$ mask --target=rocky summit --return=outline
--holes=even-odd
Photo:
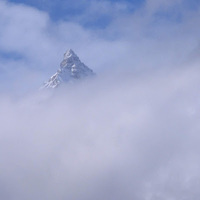
[[[94,75],[94,72],[88,67],[83,63],[81,62],[79,58],[74,52],[72,49],[70,49],[64,54],[64,58],[60,65],[60,67],[54,75],[52,75],[48,81],[43,84],[42,88],[56,88],[63,83],[72,82]]]

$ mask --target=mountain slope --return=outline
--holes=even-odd
[[[76,80],[82,79],[86,77],[94,75],[94,72],[83,63],[82,63],[77,55],[70,49],[64,54],[64,58],[60,65],[60,67],[54,75],[50,77],[50,79],[46,82],[44,84],[42,88],[57,88],[60,84],[70,82],[72,82]]]

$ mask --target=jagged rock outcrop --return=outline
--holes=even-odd
[[[94,72],[88,67],[83,63],[82,63],[77,55],[70,49],[64,54],[64,58],[60,65],[60,67],[54,75],[50,77],[50,79],[46,82],[44,84],[42,88],[57,88],[60,84],[64,83],[71,82],[88,77],[94,75]]]

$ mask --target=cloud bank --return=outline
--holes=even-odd
[[[4,199],[77,199],[81,200],[92,199],[135,199],[148,200],[161,199],[165,200],[172,199],[196,199],[199,195],[199,155],[200,151],[199,144],[199,89],[200,81],[198,76],[199,72],[198,67],[194,66],[190,69],[170,71],[163,73],[155,73],[150,77],[145,75],[124,77],[116,77],[111,81],[107,76],[102,83],[102,77],[76,85],[68,86],[57,91],[53,94],[44,93],[18,100],[14,100],[5,96],[1,97],[0,106],[1,114],[0,155],[0,185],[1,190],[0,197]]]
[[[47,13],[21,4],[12,4],[6,1],[0,1],[0,26],[5,28],[0,30],[0,88],[1,92],[0,99],[1,122],[0,141],[0,199],[13,200],[57,199],[86,200],[122,200],[164,200],[179,199],[190,200],[199,198],[200,161],[199,134],[200,81],[199,76],[199,32],[198,28],[199,20],[199,13],[198,6],[195,10],[185,7],[185,1],[157,1],[149,0],[139,9],[131,13],[120,12],[106,27],[99,29],[86,27],[77,22],[61,20],[54,22]],[[62,59],[62,55],[67,48],[73,48],[84,62],[98,74],[96,78],[72,85],[67,85],[52,93],[47,91],[24,94],[27,91],[36,88],[54,72]],[[174,8],[178,8],[179,13],[174,13]],[[81,20],[87,19],[86,14]],[[16,97],[19,92],[23,94]],[[109,5],[104,2],[103,6]],[[173,17],[169,17],[169,12]]]

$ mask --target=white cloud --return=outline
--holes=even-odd
[[[1,94],[0,103],[1,116],[0,147],[0,199],[33,200],[37,199],[41,200],[70,199],[88,200],[92,199],[103,200],[133,199],[142,200],[197,199],[199,195],[199,128],[199,73],[198,60],[196,65],[182,61],[192,58],[191,53],[198,45],[199,32],[197,26],[199,22],[199,11],[185,10],[183,20],[179,23],[175,23],[165,20],[157,24],[154,20],[154,12],[145,13],[147,7],[143,7],[133,13],[119,15],[108,27],[102,30],[87,29],[76,23],[63,21],[53,22],[46,13],[33,8],[17,4],[11,4],[1,0],[0,7],[0,25],[5,28],[0,30],[0,52],[15,53],[22,56],[18,59],[8,59],[3,55],[0,63],[0,67],[5,77],[1,76],[1,90],[8,90],[8,95]],[[15,98],[14,91],[28,90],[34,86],[38,85],[56,70],[64,52],[68,48],[73,48],[84,62],[99,73],[95,79],[75,85],[66,86],[65,91],[60,90],[51,95],[44,93]],[[156,10],[162,1],[147,1]],[[105,4],[105,14],[110,9],[110,5]],[[92,12],[97,8],[93,5]],[[170,5],[168,0],[166,7]]]
[[[121,77],[115,76],[111,81],[107,76],[102,82],[102,77],[78,85],[68,86],[55,93],[50,97],[33,96],[19,100],[14,100],[5,96],[0,98],[0,110],[5,115],[1,115],[0,150],[0,162],[1,198],[17,199],[79,199],[83,200],[90,199],[139,199],[143,200],[150,199],[184,199],[188,200],[198,198],[199,194],[199,156],[200,151],[198,143],[199,139],[199,97],[198,92],[200,83],[198,75],[200,70],[194,65],[191,69],[179,70],[170,70],[164,73],[152,73],[150,77],[144,74]]]
[[[174,6],[181,6],[184,2],[184,0],[146,0],[145,5],[146,3],[145,7],[146,5],[146,11],[147,11],[151,13],[159,10],[162,9],[162,10],[166,10]]]
[[[105,1],[100,4],[104,8],[99,15],[105,14],[113,7],[115,8],[111,14],[117,17],[104,29],[91,29],[83,27],[78,23],[62,21],[53,22],[46,13],[24,5],[16,4],[12,4],[1,0],[0,7],[0,23],[2,28],[0,31],[0,51],[9,54],[15,53],[21,57],[21,59],[15,60],[9,59],[2,57],[0,65],[4,72],[3,85],[15,84],[15,74],[22,74],[25,68],[27,72],[31,69],[30,73],[39,74],[37,78],[27,84],[27,77],[21,76],[21,83],[14,91],[23,90],[23,85],[37,88],[44,81],[53,73],[57,70],[63,54],[68,48],[72,48],[88,66],[92,68],[98,73],[105,71],[116,71],[120,69],[120,71],[128,72],[138,70],[168,67],[175,63],[180,64],[198,45],[199,39],[199,32],[196,25],[199,23],[199,11],[193,11],[185,10],[181,23],[173,23],[166,21],[162,21],[159,23],[155,23],[154,14],[145,13],[147,6],[145,5],[132,14],[124,12],[127,10],[126,4],[112,4]],[[95,1],[91,5],[87,14],[81,17],[90,16],[90,12],[94,13],[100,3]],[[147,4],[154,5],[158,5],[161,3],[148,1]],[[9,85],[10,89],[14,86]]]

